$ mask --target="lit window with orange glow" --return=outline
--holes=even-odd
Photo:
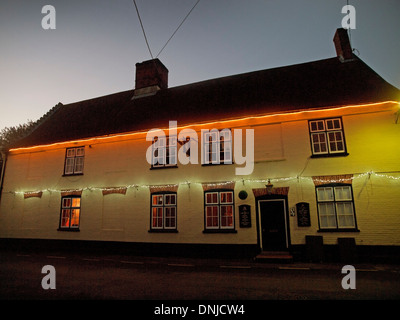
[[[63,197],[61,201],[61,208],[60,219],[59,230],[79,230],[80,222],[80,216],[81,198],[76,196],[74,197]]]
[[[234,196],[233,191],[229,190],[217,190],[213,191],[209,191],[205,192],[205,228],[204,232],[215,232],[234,231],[235,227],[234,218]]]
[[[176,231],[177,227],[177,197],[176,193],[156,193],[151,195],[151,226],[150,231],[162,231],[166,232],[171,231]]]

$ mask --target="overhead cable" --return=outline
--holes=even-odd
[[[135,0],[133,0],[133,2],[135,6],[136,10],[140,23],[145,40],[146,44],[150,54],[151,58],[154,59],[148,42],[147,38],[142,21],[140,15],[137,5]]]
[[[191,13],[193,11],[200,1],[201,0],[197,0],[197,1],[185,17],[176,29],[168,40],[157,55],[156,58],[157,58],[168,44],[172,38],[173,38],[176,33],[180,28],[189,16]]]

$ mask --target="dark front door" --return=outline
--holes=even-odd
[[[288,247],[288,238],[287,229],[286,212],[285,203],[284,199],[275,199],[273,200],[259,200],[260,230],[260,243],[264,251],[273,251],[286,250]]]

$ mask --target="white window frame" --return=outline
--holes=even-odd
[[[309,120],[309,125],[310,141],[313,155],[318,155],[341,154],[346,153],[346,147],[343,127],[341,118],[328,118],[330,119],[325,119]],[[336,134],[340,134],[340,139],[336,139]],[[339,149],[338,146],[341,142],[343,148]],[[332,149],[332,144],[334,144],[336,150]],[[314,142],[314,137],[318,137],[316,142]],[[316,150],[316,146],[319,146],[319,150]],[[324,149],[322,152],[321,150],[323,145]],[[315,126],[317,128],[312,128]]]
[[[177,166],[177,136],[168,136],[166,137],[156,137],[152,145],[152,168],[173,167]],[[155,152],[157,152],[157,156],[155,156]]]
[[[150,230],[177,230],[177,193],[153,193],[151,196],[151,213]],[[157,220],[157,226],[153,222],[155,217],[154,214],[154,209],[156,209],[157,215],[156,219],[158,219],[158,213],[161,212],[162,216],[162,225],[160,226]],[[167,211],[169,211],[165,209],[173,210],[174,212],[174,217],[167,217]],[[167,222],[168,218],[170,220],[174,219],[175,223],[173,226],[167,226]],[[161,199],[161,203],[154,203],[154,198]],[[174,200],[169,202],[168,204],[166,200],[168,196],[169,198]]]
[[[203,155],[203,164],[232,164],[232,134],[230,129],[223,129],[221,130],[213,129],[209,131],[205,130],[203,133],[202,141]]]
[[[348,229],[349,230],[357,230],[356,217],[354,207],[354,200],[352,192],[352,185],[330,185],[320,186],[316,187],[316,192],[318,213],[319,225],[320,230],[332,230],[339,231]],[[329,226],[325,225],[322,218],[328,219],[327,217],[334,218],[334,225]],[[323,192],[329,190],[331,197],[327,197],[323,196]],[[343,224],[342,221],[347,218],[347,219],[352,221],[351,225],[349,224]],[[332,210],[332,214],[327,214],[324,212],[329,206]],[[342,210],[338,207],[348,208],[348,212],[341,213]],[[340,196],[347,193],[347,197],[342,197]],[[346,193],[339,191],[342,190],[347,189]]]
[[[234,200],[234,194],[232,190],[222,190],[220,191],[205,191],[205,223],[204,221],[205,226],[205,230],[235,230],[235,223]],[[226,207],[231,207],[231,213],[232,225],[223,225],[223,219],[227,219],[228,215],[223,217],[222,214],[223,210],[221,209]],[[209,225],[208,222],[209,217],[214,221],[214,218],[217,214],[217,225]],[[227,200],[223,201],[223,194],[230,194],[231,201]],[[214,194],[217,194],[217,203],[212,199]],[[207,201],[207,195],[212,195],[211,202]],[[209,216],[209,210],[212,210],[211,216]]]
[[[67,196],[61,198],[61,205],[60,216],[59,229],[62,230],[79,230],[80,225],[81,209],[81,197],[79,196]],[[73,218],[73,211],[77,211],[78,215],[78,224],[76,225],[71,225]],[[66,216],[68,220],[68,225],[65,225],[64,220]],[[76,202],[77,200],[78,204]],[[75,206],[74,204],[75,201]]]
[[[84,166],[85,150],[85,146],[80,146],[82,147],[77,147],[67,148],[66,150],[64,168],[64,175],[70,175],[83,174]]]

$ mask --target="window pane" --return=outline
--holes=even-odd
[[[351,187],[349,186],[339,186],[341,187],[336,187],[334,188],[335,192],[335,199],[338,201],[348,200],[352,200],[351,189]]]
[[[228,164],[232,163],[232,146],[231,135],[231,131],[227,129],[223,129],[225,130],[220,131],[220,162]]]
[[[320,227],[323,228],[336,228],[336,221],[334,203],[320,203],[318,204],[320,223]]]
[[[152,204],[155,205],[160,206],[158,205],[163,205],[163,196],[162,194],[160,195],[153,195],[152,197],[153,201],[152,199]]]
[[[318,187],[317,190],[317,200],[320,201],[333,201],[333,188],[331,187]]]
[[[341,131],[335,131],[333,132],[329,132],[328,135],[330,150],[332,152],[340,152],[344,151],[343,145],[344,146],[343,140],[343,136]]]
[[[66,209],[64,209],[62,210],[61,221],[61,227],[69,227],[70,210]]]
[[[210,193],[206,193],[206,204],[218,204],[218,193],[216,192],[212,192]]]
[[[229,227],[233,228],[233,207],[232,205],[228,206],[224,205],[225,206],[221,206],[221,227]]]
[[[225,130],[221,130],[219,134],[220,136],[220,141],[226,141],[224,142],[231,141],[231,131],[228,129],[223,129]]]
[[[65,162],[65,174],[70,174],[74,173],[74,165],[75,159],[73,158],[67,158]]]
[[[173,136],[171,136],[167,138],[167,145],[170,146],[176,146],[177,144],[176,145],[177,141],[177,136],[175,135]]]
[[[220,203],[232,203],[233,201],[233,192],[221,192],[220,195],[221,198]]]
[[[219,161],[219,156],[218,147],[219,145],[218,132],[213,131],[211,132],[205,132],[204,135],[204,145],[203,143],[205,157],[204,162],[205,164],[214,163],[218,163]]]
[[[165,147],[166,145],[166,137],[159,137],[156,142],[156,145],[160,147]]]
[[[318,120],[316,121],[311,121],[310,124],[310,130],[313,131],[324,131],[325,129],[325,125],[323,120]]]
[[[209,228],[217,228],[219,227],[218,218],[218,206],[207,206],[206,209],[206,227]]]
[[[176,228],[176,208],[174,207],[166,207],[165,210],[165,228]]]
[[[176,165],[177,163],[177,148],[175,147],[168,147],[166,151],[166,164],[172,165]]]
[[[71,227],[79,227],[79,221],[80,209],[72,209],[71,212]]]
[[[75,160],[75,168],[74,173],[81,173],[83,172],[84,158],[82,157],[77,157]]]
[[[152,228],[162,228],[163,212],[163,208],[161,207],[153,207],[152,210]]]
[[[164,166],[166,163],[166,138],[164,137],[155,137],[152,146],[152,165],[155,166]]]
[[[168,194],[166,195],[165,196],[165,205],[175,205],[176,203],[176,195],[174,194]]]
[[[227,164],[231,164],[232,162],[232,155],[231,142],[226,142],[223,151],[220,155],[220,157],[222,157],[223,162]]]
[[[72,207],[79,208],[80,206],[80,200],[82,199],[78,198],[72,198]]]
[[[165,148],[158,147],[154,152],[153,157],[153,165],[156,165],[161,166],[165,164]]]
[[[67,149],[67,157],[74,157],[75,155],[75,148],[70,148],[72,149]]]
[[[328,130],[342,129],[341,128],[341,124],[339,119],[328,119],[330,120],[326,120],[327,131]]]
[[[311,135],[313,146],[313,152],[316,153],[325,153],[327,152],[327,148],[326,139],[325,133],[315,133]]]
[[[338,220],[338,226],[341,227],[347,227],[347,228],[351,227],[355,227],[354,215],[353,210],[353,206],[351,202],[345,202],[341,203],[337,203],[336,205]]]
[[[84,147],[80,147],[82,148],[77,148],[76,151],[76,156],[84,156]]]
[[[62,205],[63,208],[67,208],[71,207],[71,198],[63,198]]]

